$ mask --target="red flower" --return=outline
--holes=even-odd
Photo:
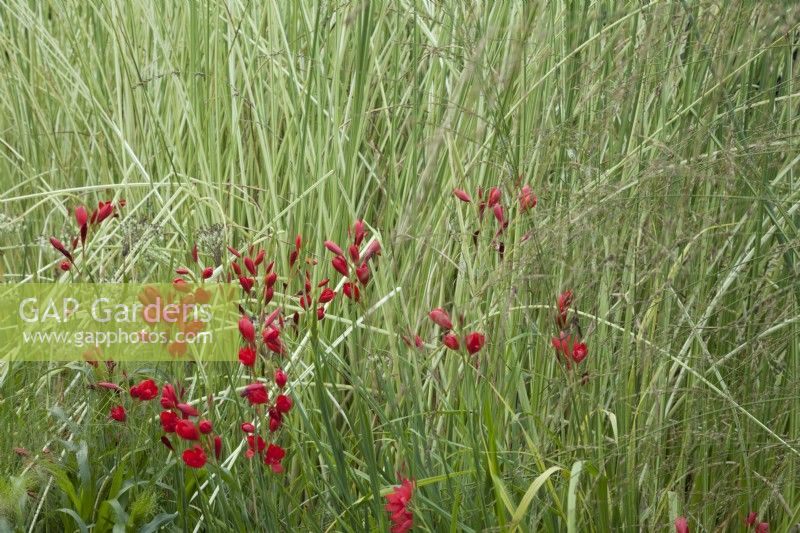
[[[501,196],[501,191],[497,187],[493,187],[488,194],[487,203],[487,207],[491,208],[498,204],[500,200]]]
[[[678,517],[674,522],[676,533],[689,533],[689,529],[687,521],[685,517]]]
[[[245,257],[244,260],[244,264],[247,269],[251,274],[251,275],[256,276],[257,274],[257,269],[255,264],[253,260],[249,257]]]
[[[246,293],[250,293],[254,285],[254,279],[250,277],[240,276],[239,281],[241,286]]]
[[[265,339],[265,344],[268,349],[273,352],[280,355],[285,352],[285,348],[282,342],[279,337],[274,337],[276,338]]]
[[[240,348],[238,357],[241,363],[245,366],[250,367],[254,365],[256,358],[256,351],[250,346]]]
[[[343,255],[338,255],[332,259],[331,263],[335,270],[336,270],[344,276],[348,276],[349,274],[346,260]]]
[[[178,403],[176,406],[182,413],[184,417],[196,416],[200,415],[199,414],[198,410],[194,407],[188,404],[184,403]]]
[[[130,393],[132,397],[143,401],[149,401],[157,397],[159,393],[158,387],[152,379],[145,379],[130,389]]]
[[[206,267],[202,272],[202,276],[204,280],[206,280],[212,277],[214,271],[213,267]]]
[[[480,351],[483,347],[485,343],[485,337],[483,334],[476,332],[472,332],[467,334],[465,338],[465,345],[468,352],[472,355]]]
[[[365,263],[370,260],[374,256],[381,255],[381,245],[377,240],[373,240],[367,247],[364,254],[363,259]]]
[[[199,440],[200,435],[197,428],[194,423],[187,419],[182,419],[177,422],[175,427],[175,431],[178,436],[186,440]]]
[[[268,392],[264,384],[259,382],[258,382],[247,385],[240,395],[246,397],[251,405],[264,404],[268,402]]]
[[[452,333],[448,333],[443,336],[443,342],[446,346],[452,350],[458,350],[460,347],[460,343],[458,337]]]
[[[88,214],[86,209],[82,204],[75,209],[75,216],[78,226],[82,227],[86,225],[88,220]]]
[[[91,222],[94,223],[99,224],[109,217],[113,214],[114,206],[110,201],[106,202],[98,202],[98,207],[93,213],[91,218]]]
[[[241,424],[241,428],[243,432],[248,433],[252,433],[256,430],[253,424],[248,422],[245,422]]]
[[[346,282],[342,288],[344,294],[347,298],[352,299],[357,302],[360,300],[360,291],[357,285],[353,283]]]
[[[174,387],[170,384],[165,384],[162,389],[162,394],[160,402],[161,406],[166,409],[170,409],[176,407],[178,400]]]
[[[343,250],[334,242],[329,240],[325,240],[324,243],[325,248],[332,252],[336,255],[339,256],[343,256],[344,254]]]
[[[221,457],[222,445],[222,440],[220,436],[216,435],[214,438],[214,448],[215,458],[218,459]]]
[[[56,237],[51,237],[50,240],[51,245],[59,252],[72,262],[73,262],[73,258],[71,254],[61,242]]]
[[[452,329],[453,325],[451,320],[448,314],[444,309],[440,308],[435,308],[429,312],[429,318],[435,323],[441,327],[447,330]]]
[[[269,414],[270,421],[269,422],[269,428],[270,432],[274,432],[278,430],[282,423],[282,415],[278,411],[274,409],[270,409]]]
[[[505,221],[503,208],[501,204],[498,203],[493,206],[493,213],[498,223],[503,227],[505,227],[506,223]]]
[[[368,266],[366,263],[362,263],[359,267],[356,268],[356,275],[359,281],[364,285],[368,283],[370,279],[370,271]]]
[[[192,258],[195,263],[198,263],[199,256],[198,251],[198,247],[196,243],[195,243],[192,248],[191,253]]]
[[[274,378],[276,385],[280,388],[284,388],[287,382],[287,375],[281,368],[276,369],[274,374]]]
[[[110,418],[118,422],[125,422],[126,418],[126,411],[122,405],[118,405],[111,408],[110,413]]]
[[[348,252],[352,261],[355,263],[359,262],[360,256],[360,252],[359,247],[355,244],[351,244],[348,248]]]
[[[765,522],[760,522],[762,523],[757,524],[755,530],[756,533],[769,533],[770,529],[769,527],[769,523]]]
[[[70,270],[71,266],[70,262],[66,260],[63,260],[59,265],[60,270],[61,270],[65,272]]]
[[[538,200],[535,194],[534,195],[530,186],[526,184],[522,187],[519,198],[519,203],[521,211],[526,211],[533,208],[537,205]]]
[[[471,203],[471,199],[470,195],[463,190],[462,189],[454,188],[453,193],[457,198],[463,202],[467,203]]]
[[[122,391],[122,388],[117,385],[117,384],[109,382],[99,382],[95,384],[98,387],[103,388],[108,390],[112,390],[117,392]]]
[[[256,453],[260,454],[264,450],[266,446],[264,439],[260,436],[248,435],[246,439],[248,446],[248,451],[244,454],[248,459],[252,458]]]
[[[201,420],[198,425],[199,427],[200,432],[204,434],[208,434],[212,432],[213,431],[213,427],[212,423],[208,420]]]
[[[756,522],[757,518],[757,514],[755,511],[751,511],[745,520],[745,523],[748,527],[753,526]]]
[[[393,525],[391,529],[391,533],[404,533],[410,530],[413,526],[413,513],[409,510],[409,506],[413,493],[413,482],[407,479],[402,479],[400,486],[394,487],[393,491],[385,496],[387,503],[385,506],[386,511],[390,513],[390,520]]]
[[[167,433],[171,433],[176,431],[176,427],[180,419],[177,414],[172,411],[162,411],[160,414],[160,422],[164,431]]]
[[[566,325],[567,316],[569,308],[571,305],[573,297],[573,290],[567,290],[559,295],[557,300],[558,308],[558,314],[556,318],[556,322],[559,327],[563,329]]]
[[[184,451],[182,455],[182,459],[187,466],[193,468],[201,468],[205,465],[207,458],[205,453],[200,445],[195,445],[194,447]]]
[[[354,244],[360,246],[366,234],[364,227],[364,223],[363,220],[357,220],[354,224]]]
[[[280,413],[287,413],[291,410],[293,403],[290,397],[286,395],[282,394],[276,397],[275,404],[275,409]]]
[[[270,466],[274,473],[281,473],[283,469],[281,462],[285,455],[285,450],[279,446],[272,444],[270,444],[266,451],[265,460],[265,464]]]
[[[241,336],[250,344],[254,344],[255,340],[255,332],[254,327],[250,319],[245,316],[242,316],[239,321],[238,325]]]
[[[550,342],[556,350],[557,355],[563,355],[569,370],[573,361],[578,364],[584,360],[588,354],[587,346],[583,343],[573,342],[572,336],[562,330],[559,337],[553,337]]]
[[[331,301],[335,298],[336,292],[331,289],[326,287],[321,293],[319,298],[319,302],[323,304]]]
[[[588,353],[587,347],[585,343],[575,343],[573,347],[572,357],[576,364],[578,364],[583,360],[584,360]]]

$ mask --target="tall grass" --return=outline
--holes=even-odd
[[[777,532],[800,524],[800,377],[798,315],[798,62],[800,10],[790,2],[653,1],[647,2],[335,2],[213,1],[165,2],[0,0],[0,199],[4,282],[54,280],[58,258],[42,237],[63,235],[74,204],[114,198],[128,201],[123,216],[97,236],[105,244],[90,263],[97,280],[164,280],[215,223],[233,246],[259,242],[280,258],[299,232],[323,264],[323,238],[341,239],[354,219],[365,218],[385,249],[363,307],[339,305],[290,359],[296,409],[287,424],[287,472],[280,478],[244,459],[238,426],[245,416],[230,390],[245,383],[237,364],[163,365],[130,371],[186,383],[195,399],[215,394],[209,413],[226,439],[223,466],[199,475],[183,468],[146,428],[109,429],[106,404],[85,389],[97,376],[84,365],[3,364],[0,368],[0,524],[22,531],[125,528],[348,531],[389,529],[382,498],[401,473],[417,480],[413,505],[416,528],[439,531],[667,531],[676,516],[686,515],[693,531],[736,531],[752,509]],[[506,200],[516,192],[520,175],[541,199],[532,215],[513,218],[502,259],[486,237],[473,244],[474,213],[451,196],[451,189],[502,186]],[[587,384],[558,364],[551,345],[555,296],[572,287],[589,351]],[[442,348],[426,312],[439,305],[464,314],[466,323],[488,334],[479,365]],[[407,347],[399,337],[418,333],[429,345],[421,350]],[[11,453],[21,445],[33,451],[33,459]]]

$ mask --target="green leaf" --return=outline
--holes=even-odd
[[[513,513],[512,516],[512,523],[517,524],[523,519],[533,499],[538,491],[554,473],[561,469],[557,465],[549,468],[537,477],[531,484],[524,495],[519,505]]]

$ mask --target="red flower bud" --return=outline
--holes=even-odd
[[[586,344],[582,343],[574,343],[572,357],[576,364],[578,364],[586,358],[588,351]]]
[[[175,406],[180,410],[184,417],[196,416],[200,415],[197,409],[189,404],[185,403],[179,403]]]
[[[364,223],[363,220],[357,220],[354,225],[354,244],[360,246],[366,234],[364,227]]]
[[[457,198],[463,202],[468,203],[470,203],[472,200],[469,194],[465,192],[465,191],[461,189],[455,188],[454,190],[453,188],[453,193]]]
[[[245,257],[244,260],[244,264],[248,271],[254,276],[257,274],[257,269],[255,264],[253,260],[249,257]]]
[[[240,276],[239,281],[242,288],[246,293],[250,293],[254,285],[254,279],[249,277]]]
[[[452,350],[458,350],[460,347],[460,343],[458,337],[452,333],[448,333],[443,336],[443,342],[446,346]]]
[[[265,404],[268,400],[268,392],[264,384],[259,382],[255,382],[246,386],[241,395],[246,398],[251,405]]]
[[[325,288],[321,293],[319,298],[319,302],[323,304],[327,303],[333,300],[336,294],[333,290],[329,288]]]
[[[499,202],[501,197],[501,191],[497,187],[493,187],[489,192],[487,200],[487,207],[491,208]]]
[[[194,423],[187,419],[180,419],[176,425],[175,430],[176,434],[180,437],[185,440],[199,440],[200,436],[199,432],[197,428]]]
[[[448,314],[444,309],[440,308],[435,308],[429,312],[429,318],[435,323],[441,327],[447,330],[452,329],[453,325],[451,320]]]
[[[255,332],[254,327],[250,319],[245,316],[242,316],[239,321],[238,325],[241,336],[248,342],[253,345],[255,341]]]
[[[362,263],[359,267],[356,268],[356,273],[358,280],[363,284],[361,285],[366,285],[369,281],[371,276],[370,269],[366,263]]]
[[[263,261],[265,258],[266,251],[262,249],[258,252],[258,253],[254,261],[254,263],[256,267],[260,265]]]
[[[51,237],[50,240],[51,245],[59,252],[72,262],[73,262],[73,258],[71,254],[61,242],[56,237]]]
[[[211,278],[214,272],[214,271],[213,267],[206,267],[202,272],[202,276],[204,280]]]
[[[284,388],[287,382],[287,374],[281,369],[279,368],[275,370],[274,378],[276,385],[280,388]]]
[[[246,367],[251,367],[254,365],[256,358],[256,352],[252,346],[240,347],[238,357],[239,361]]]
[[[200,432],[204,434],[208,434],[212,432],[213,431],[213,427],[212,423],[208,420],[201,420],[198,425]]]
[[[501,226],[505,227],[505,221],[503,209],[502,205],[498,203],[493,206],[493,212],[496,219]]]
[[[357,302],[360,300],[360,293],[359,289],[357,285],[353,283],[348,282],[344,284],[342,289],[344,294],[347,298],[352,299]]]
[[[123,406],[118,405],[111,408],[110,413],[110,418],[118,422],[126,422],[126,412]]]
[[[82,228],[87,225],[88,218],[88,214],[86,209],[82,204],[75,209],[75,216],[78,226]]]
[[[367,247],[364,254],[363,260],[366,264],[373,256],[381,255],[381,245],[377,240],[373,240]]]
[[[221,456],[222,446],[222,441],[220,436],[218,435],[217,434],[214,438],[214,449],[215,457],[218,461],[219,460]]]
[[[338,255],[332,259],[331,263],[335,270],[336,270],[344,276],[348,276],[349,274],[347,263],[343,255]]]
[[[519,203],[521,211],[526,211],[533,208],[537,205],[538,200],[536,196],[532,191],[530,185],[524,185],[521,190],[519,198]]]
[[[174,449],[169,439],[166,435],[162,435],[161,437],[161,441],[169,450],[174,451]]]
[[[332,252],[336,255],[339,256],[343,256],[344,254],[343,250],[334,242],[329,240],[325,240],[324,243],[325,248]]]
[[[476,332],[472,332],[467,334],[465,338],[465,345],[469,353],[473,355],[478,352],[482,349],[485,343],[485,337],[483,334]]]
[[[287,413],[291,410],[293,403],[290,397],[286,395],[282,394],[276,398],[275,403],[275,408],[278,412],[283,414]]]

